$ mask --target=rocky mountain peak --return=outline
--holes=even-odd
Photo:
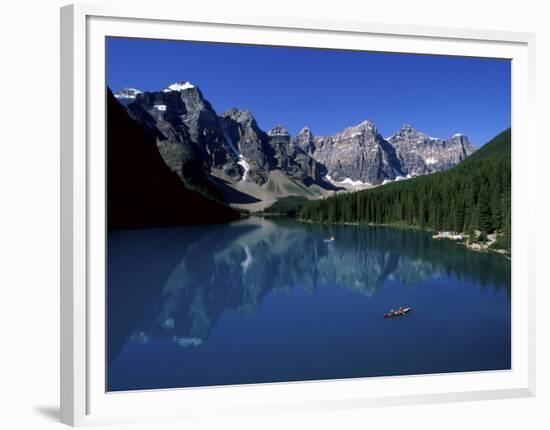
[[[450,144],[460,148],[459,151],[461,151],[463,158],[465,158],[474,152],[475,152],[476,148],[470,141],[466,135],[459,133],[455,133],[450,139]]]
[[[406,145],[412,144],[413,145],[425,145],[439,142],[442,139],[430,137],[428,134],[418,130],[409,124],[404,124],[396,133],[386,139],[390,143],[395,146]]]
[[[468,137],[465,135],[461,133],[456,133],[449,139],[454,142],[459,142],[464,143],[468,145],[472,145],[471,144]]]
[[[113,94],[117,101],[124,106],[128,106],[134,102],[138,96],[143,93],[139,90],[134,88],[127,87]]]
[[[196,86],[187,81],[182,81],[170,85],[160,92],[156,92],[155,94],[161,95],[166,98],[175,99],[179,99],[184,103],[188,113],[202,111],[207,111],[212,115],[216,116],[215,112],[208,101],[204,97],[198,86]]]
[[[256,127],[256,122],[254,117],[252,113],[248,110],[241,110],[233,107],[229,109],[225,112],[221,114],[221,118],[228,118],[240,124],[245,127]]]
[[[268,135],[271,136],[289,136],[289,134],[285,127],[284,127],[281,125],[277,125],[268,132]]]
[[[409,124],[405,124],[398,132],[386,139],[396,150],[396,154],[403,168],[404,172],[411,176],[425,175],[433,172],[445,170],[452,167],[460,162],[475,151],[475,147],[470,143],[467,137],[460,134],[456,134],[450,138],[442,138],[432,137],[423,132],[417,130]]]
[[[134,99],[138,96],[137,95],[143,93],[139,90],[134,88],[129,87],[121,90],[114,94],[115,98],[120,99]]]
[[[400,129],[394,136],[408,137],[413,139],[418,138],[424,138],[429,137],[424,133],[420,131],[415,128],[410,124],[404,124]]]
[[[315,150],[315,137],[313,133],[309,127],[305,126],[299,132],[296,136],[292,137],[291,142],[292,145],[298,147],[308,154],[312,154]]]
[[[313,135],[312,131],[311,130],[308,126],[305,126],[299,131],[298,135]]]
[[[368,120],[364,120],[356,126],[353,128],[368,129],[375,129],[375,125],[372,121]]]
[[[376,137],[378,134],[375,124],[369,120],[365,120],[360,123],[356,125],[349,127],[338,133],[335,136],[341,135],[343,137],[349,137],[356,138],[361,137],[361,139],[367,136]]]

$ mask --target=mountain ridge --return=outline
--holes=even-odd
[[[317,198],[337,191],[372,187],[395,181],[449,169],[476,151],[466,135],[458,134],[448,138],[433,138],[407,124],[387,139],[383,138],[373,122],[366,120],[328,136],[315,135],[308,126],[292,137],[282,124],[267,131],[261,130],[251,111],[231,108],[218,115],[198,87],[186,80],[170,85],[160,91],[143,91],[133,88],[125,88],[114,95],[133,118],[155,137],[161,155],[171,170],[177,174],[186,185],[217,198],[221,196],[230,204],[239,205],[220,191],[220,179],[228,187],[234,189],[246,188],[263,189],[258,195],[263,194],[274,171],[281,171],[289,184],[297,184],[303,197]],[[275,195],[258,199],[272,201],[279,196]],[[314,185],[316,192],[309,190]]]

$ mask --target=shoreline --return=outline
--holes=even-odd
[[[374,223],[352,222],[332,222],[334,223],[309,220],[307,220],[300,218],[294,218],[299,222],[316,224],[333,225],[340,225],[363,226],[381,227],[402,228],[416,230],[420,230],[428,232],[435,232],[435,230],[428,229],[416,226],[406,224],[402,224],[394,223],[396,224],[378,223]]]
[[[450,237],[450,232],[439,232],[435,230],[412,225],[397,223],[393,224],[381,223],[340,222],[335,222],[333,223],[307,220],[300,218],[296,218],[297,221],[304,223],[334,225],[345,225],[360,226],[362,225],[376,227],[381,227],[400,228],[424,231],[425,232],[432,233],[432,240],[450,240],[460,245],[464,246],[471,251],[480,252],[492,252],[498,254],[511,261],[512,259],[510,254],[506,250],[500,249],[493,249],[489,247],[494,241],[487,244],[482,244],[478,242],[469,243],[464,232],[454,234]],[[461,240],[454,238],[460,236],[462,236]],[[449,233],[447,234],[440,234],[442,233]]]

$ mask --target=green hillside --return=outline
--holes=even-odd
[[[446,230],[471,234],[475,230],[481,231],[483,235],[495,232],[499,235],[496,246],[510,250],[511,210],[511,130],[508,129],[497,136],[461,163],[450,170],[353,193],[339,194],[313,203],[304,207],[300,214],[301,218],[309,221],[333,223],[365,223],[406,225],[434,230]]]
[[[310,203],[310,200],[304,197],[300,196],[286,196],[288,197],[281,198],[271,205],[263,210],[264,213],[282,214],[293,217],[299,214],[303,207]]]

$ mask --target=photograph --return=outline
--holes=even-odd
[[[509,372],[512,368],[511,212],[512,60],[497,58],[141,38],[105,37],[106,172],[106,305],[106,392],[111,392],[476,372]]]

